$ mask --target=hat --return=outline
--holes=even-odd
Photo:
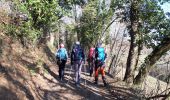
[[[60,48],[64,48],[64,44],[60,44]]]
[[[80,42],[78,41],[77,40],[76,45],[80,45]]]

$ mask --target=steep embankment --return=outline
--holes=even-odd
[[[1,91],[0,99],[4,100],[8,99],[9,100],[17,99],[22,100],[24,100],[28,98],[31,99],[35,98],[36,99],[37,97],[35,93],[35,89],[36,89],[35,85],[32,80],[32,76],[31,71],[34,70],[36,71],[37,67],[37,63],[35,62],[40,59],[38,55],[40,55],[38,51],[38,50],[35,49],[34,53],[32,48],[32,50],[24,49],[21,44],[14,40],[13,40],[9,37],[8,37],[1,33],[0,35],[1,43],[1,50],[0,69],[1,73],[0,74],[0,81],[1,79],[0,85]]]

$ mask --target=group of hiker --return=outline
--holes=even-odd
[[[91,77],[93,76],[93,72],[94,72],[95,84],[98,84],[98,75],[100,71],[104,85],[105,87],[106,85],[105,72],[104,67],[105,69],[105,62],[107,55],[105,52],[105,50],[101,43],[98,43],[96,47],[91,47],[89,50],[87,58],[89,71]],[[82,66],[86,62],[85,55],[83,48],[81,46],[79,41],[77,41],[73,46],[71,52],[71,67],[72,65],[75,71],[75,85],[78,86],[80,85],[81,76],[81,72]],[[66,63],[68,58],[68,54],[66,48],[65,50],[64,44],[60,44],[60,48],[56,51],[55,55],[57,60],[57,63],[59,67],[59,78],[61,82],[64,78],[64,71]]]

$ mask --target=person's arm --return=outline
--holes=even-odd
[[[66,61],[68,58],[68,54],[66,49],[65,48],[66,57]]]
[[[107,57],[107,53],[105,51],[105,60]]]
[[[83,60],[85,65],[86,59],[85,61],[85,56],[84,49],[82,49],[82,59],[83,57],[82,62]]]
[[[74,54],[73,49],[71,52],[71,66],[73,64]]]
[[[82,52],[83,59],[85,62],[85,54],[83,49]]]

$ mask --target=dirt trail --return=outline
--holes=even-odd
[[[74,71],[70,64],[69,63],[66,65],[65,72],[65,78],[63,82],[60,82],[58,78],[58,67],[56,66],[47,66],[45,67],[49,74],[45,73],[42,75],[40,75],[38,74],[33,77],[33,81],[34,81],[36,85],[41,91],[38,92],[44,92],[42,96],[45,100],[63,99],[66,100],[84,100],[113,100],[111,94],[107,88],[103,86],[103,84],[101,79],[100,77],[99,85],[97,86],[93,84],[93,82],[94,78],[89,76],[86,70],[84,73],[85,69],[82,69],[82,76],[81,83],[80,87],[76,87],[74,83]]]
[[[55,99],[64,100],[116,100],[116,99],[120,100],[129,99],[134,100],[134,98],[137,98],[134,94],[129,91],[131,90],[121,87],[116,87],[112,85],[116,83],[116,80],[106,75],[107,81],[110,84],[106,87],[104,87],[101,77],[100,75],[99,78],[99,84],[96,86],[94,83],[94,77],[90,77],[88,71],[87,66],[83,66],[82,71],[82,76],[81,83],[80,87],[76,87],[74,81],[74,71],[72,67],[68,62],[65,69],[65,76],[64,81],[60,82],[58,76],[58,66],[46,65],[45,69],[49,72],[41,75],[38,74],[34,76],[32,80],[34,81],[36,85],[39,90],[40,98],[46,100],[57,100]]]

